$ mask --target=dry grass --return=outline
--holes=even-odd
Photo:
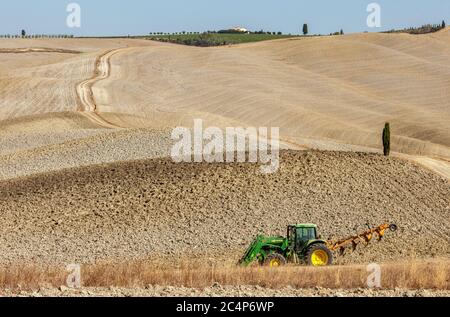
[[[0,289],[36,289],[42,286],[49,286],[64,285],[66,280],[67,273],[62,269],[46,267],[48,268],[30,266],[11,266],[13,267],[1,268],[0,271]]]
[[[208,287],[216,283],[233,286],[242,285],[255,285],[275,289],[289,286],[300,289],[305,288],[320,287],[334,289],[347,289],[364,288],[369,274],[366,270],[366,266],[336,266],[323,268],[297,267],[291,266],[275,269],[257,267],[245,268],[222,266],[183,264],[177,267],[165,268],[160,264],[151,264],[147,262],[131,262],[124,264],[104,264],[86,265],[82,267],[82,285],[88,287],[111,287],[137,288],[151,285],[174,286],[181,286],[195,288],[203,288]],[[448,260],[404,263],[402,264],[388,264],[382,265],[382,288],[387,289],[401,288],[408,289],[429,289],[450,290],[450,264]],[[0,269],[0,289],[34,289],[44,286],[51,286],[58,287],[65,284],[67,273],[62,269],[54,268],[22,267],[17,266]]]

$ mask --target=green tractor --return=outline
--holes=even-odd
[[[319,238],[317,230],[317,226],[313,224],[300,224],[288,226],[287,234],[287,238],[281,237],[275,237],[257,236],[240,261],[239,264],[243,266],[248,266],[256,260],[262,265],[266,266],[275,267],[284,265],[288,262],[295,263],[303,263],[314,266],[324,266],[331,265],[333,261],[333,255],[326,241]]]

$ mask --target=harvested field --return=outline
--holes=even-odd
[[[284,235],[286,226],[292,223],[312,222],[318,224],[323,237],[344,237],[365,229],[367,222],[376,225],[386,222],[395,222],[401,229],[395,233],[388,233],[384,242],[372,244],[340,259],[337,263],[362,263],[414,258],[447,257],[450,251],[449,215],[450,211],[450,184],[447,180],[409,162],[374,154],[312,151],[304,152],[287,151],[282,153],[280,172],[270,175],[261,175],[258,165],[250,164],[175,164],[169,158],[119,163],[67,170],[0,182],[0,212],[2,216],[0,231],[0,250],[2,264],[27,263],[92,263],[100,260],[121,261],[136,259],[169,259],[173,261],[200,257],[212,263],[236,262],[253,237],[259,233]]]
[[[436,33],[417,36],[405,34],[357,34],[335,37],[314,37],[286,39],[232,46],[208,48],[189,47],[145,40],[123,39],[0,39],[0,51],[26,50],[26,54],[0,53],[0,137],[8,139],[8,133],[2,134],[4,120],[50,116],[79,111],[93,128],[106,127],[166,129],[181,125],[190,126],[194,118],[201,118],[210,126],[280,126],[282,139],[297,147],[327,150],[379,151],[381,129],[386,121],[391,122],[393,136],[392,145],[393,151],[412,155],[410,159],[420,162],[440,174],[450,178],[448,83],[449,28]],[[80,119],[74,115],[68,129],[77,129]],[[64,54],[57,51],[76,51],[82,54]],[[53,52],[38,52],[39,48],[45,48]],[[22,131],[19,124],[15,131]]]
[[[303,146],[304,139],[315,140],[324,147],[331,142],[378,149],[381,129],[386,121],[391,121],[393,132],[393,150],[414,155],[431,156],[444,159],[450,156],[448,89],[450,47],[448,43],[450,28],[435,33],[417,36],[406,34],[357,34],[335,37],[319,37],[286,39],[225,47],[201,48],[176,45],[145,40],[119,39],[78,39],[38,40],[9,39],[0,40],[0,49],[9,49],[41,47],[85,52],[77,55],[50,53],[14,54],[0,54],[0,120],[45,113],[74,111],[79,107],[75,86],[92,77],[96,59],[109,51],[120,49],[111,59],[107,78],[95,84],[92,88],[97,110],[108,123],[122,127],[164,128],[193,123],[191,118],[200,118],[215,126],[279,126],[283,137]],[[49,54],[55,54],[53,63],[49,58]]]
[[[48,48],[43,47],[41,48],[20,48],[16,49],[0,48],[0,54],[10,54],[15,53],[19,54],[30,53],[57,53],[76,54],[80,54],[81,52],[73,50],[60,49]]]

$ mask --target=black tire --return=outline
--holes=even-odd
[[[271,254],[264,260],[263,265],[269,267],[278,267],[286,265],[287,262],[285,257],[278,253],[275,253]]]
[[[306,254],[306,263],[311,266],[327,266],[332,265],[333,261],[333,255],[331,251],[323,244],[315,244],[310,247],[309,248]]]

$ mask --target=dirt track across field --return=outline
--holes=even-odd
[[[95,68],[93,77],[78,84],[76,88],[78,98],[81,104],[81,113],[95,123],[104,128],[119,128],[118,126],[111,123],[106,120],[98,113],[98,109],[92,89],[94,84],[109,77],[111,70],[110,58],[114,55],[121,51],[128,50],[128,48],[121,48],[107,51],[97,57],[95,63]]]

